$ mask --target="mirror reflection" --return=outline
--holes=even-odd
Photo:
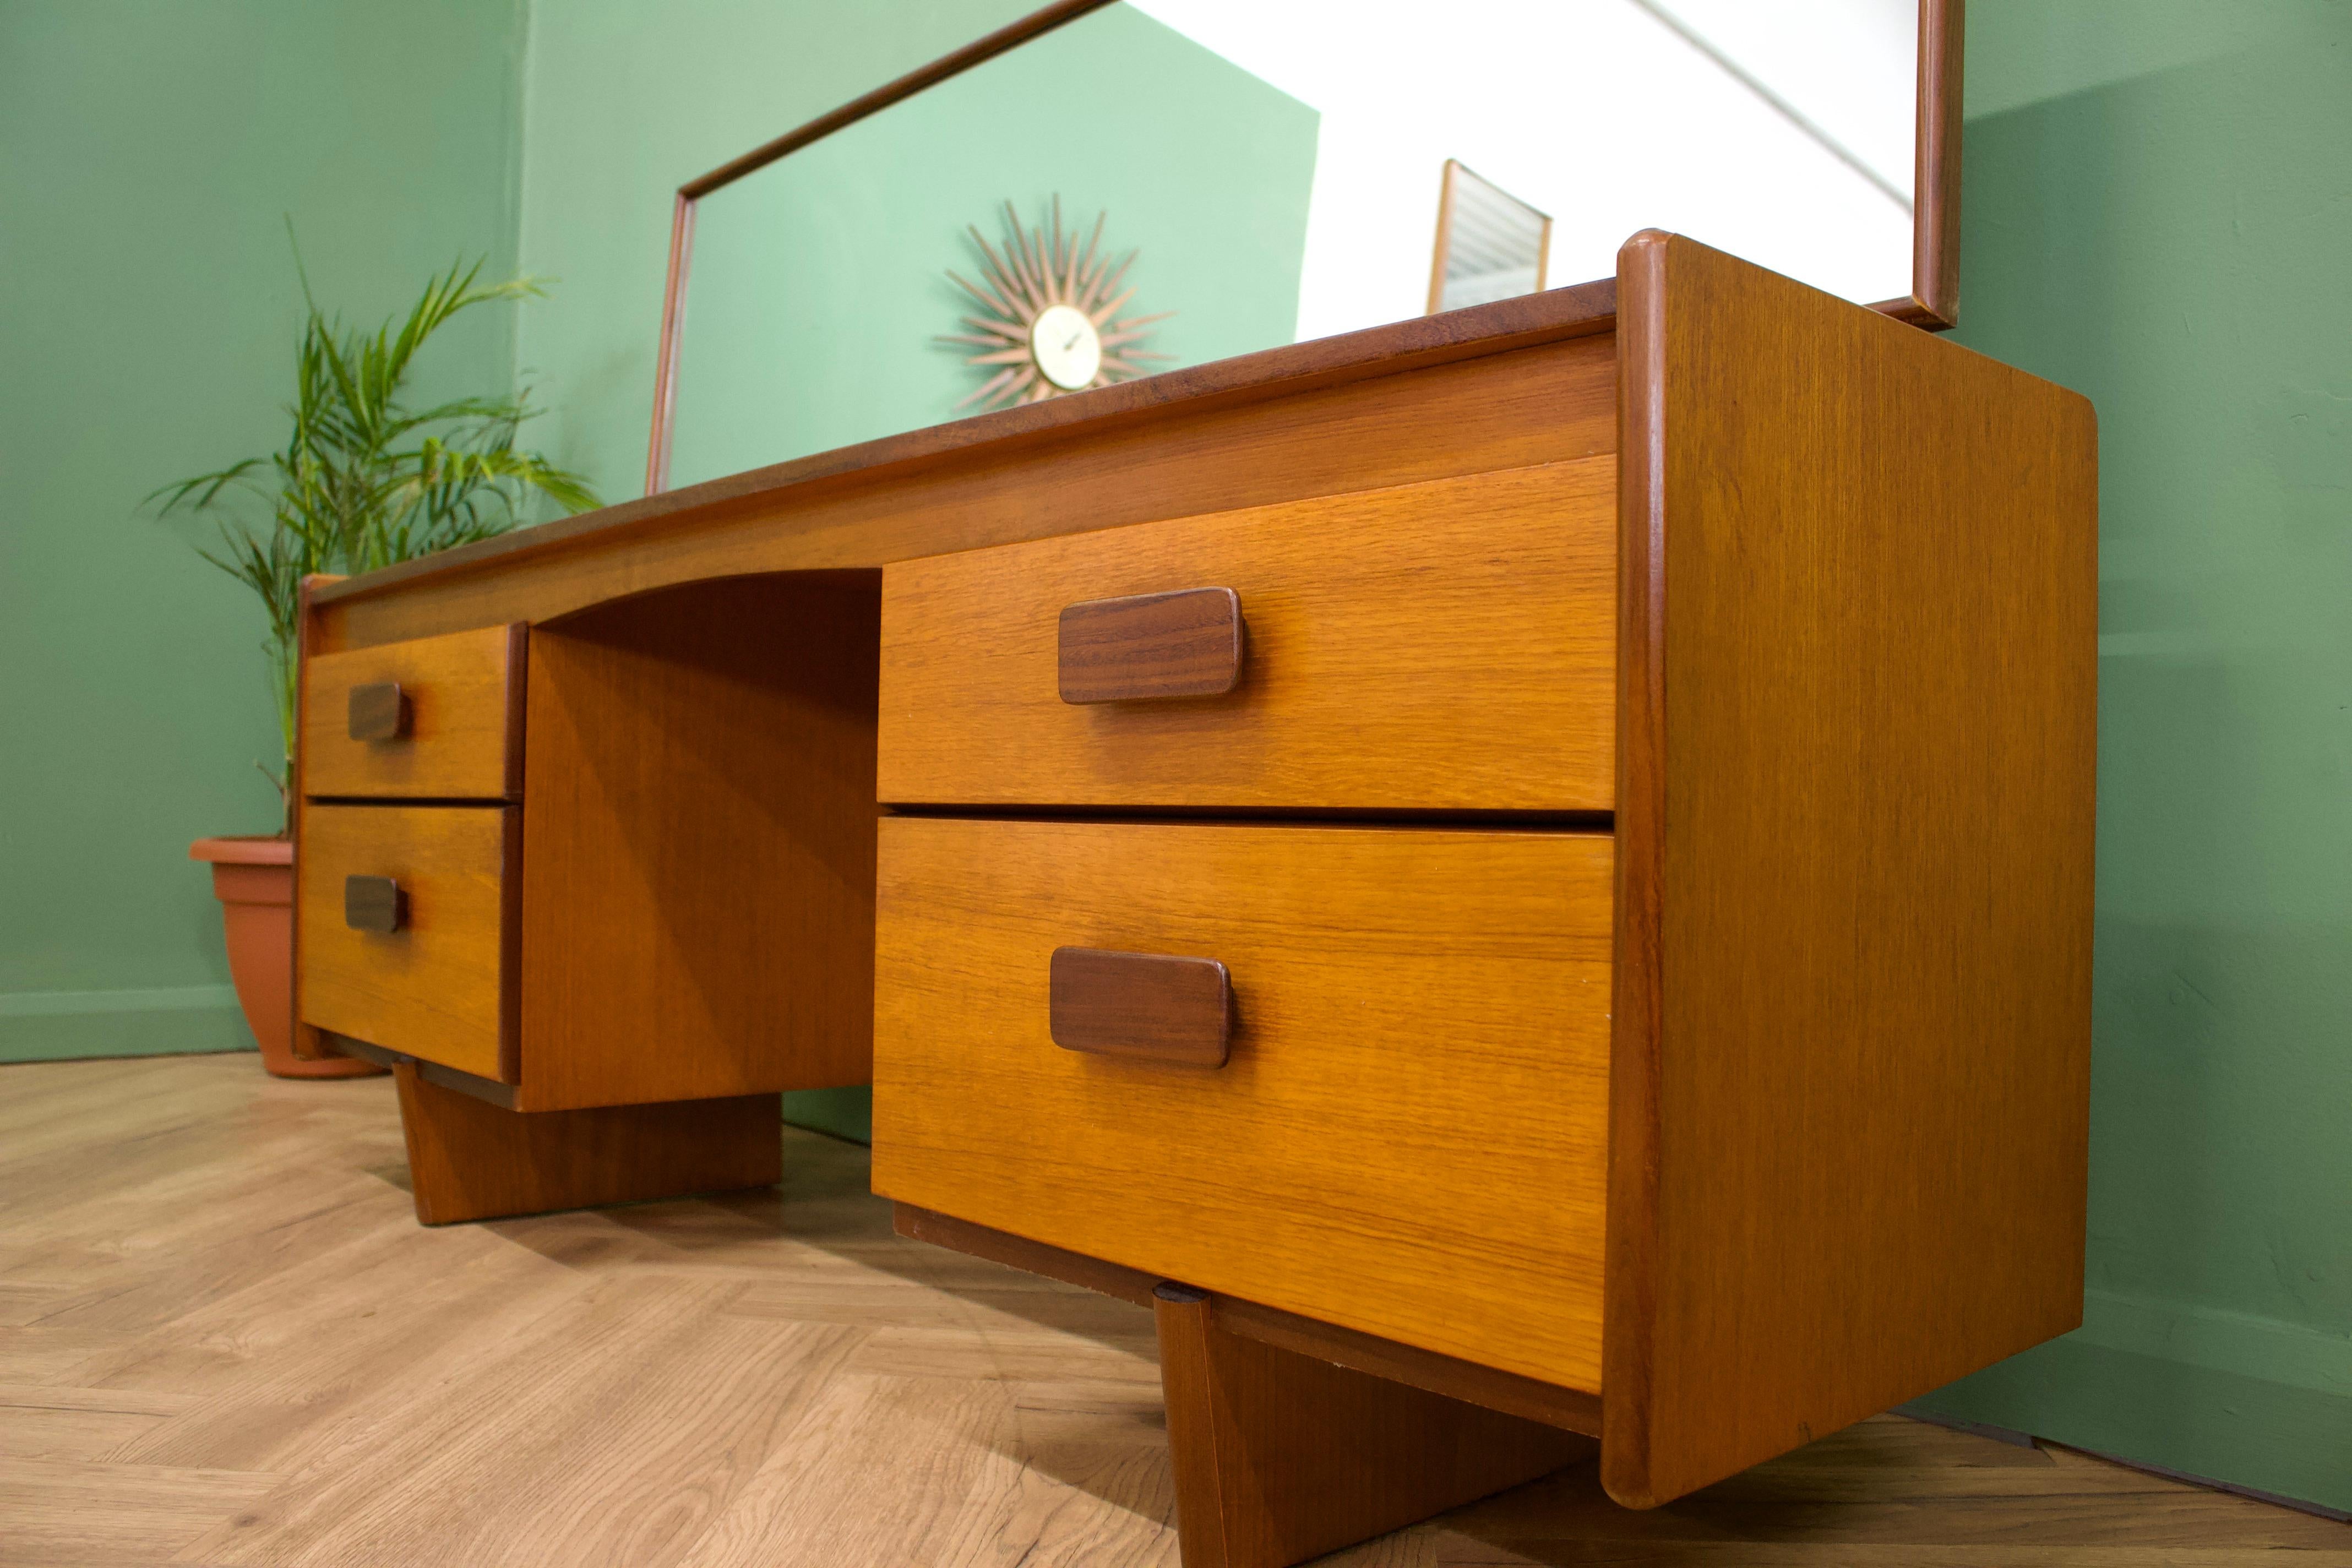
[[[1444,7],[1377,0],[1121,0],[929,89],[701,198],[678,346],[670,484],[682,485],[1020,402],[1611,274],[1624,237],[1643,226],[1669,227],[1858,301],[1900,298],[1910,291],[1917,0],[1465,0]]]

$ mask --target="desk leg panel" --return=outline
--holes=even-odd
[[[1243,1337],[1217,1326],[1211,1298],[1181,1287],[1162,1285],[1154,1302],[1184,1568],[1285,1568],[1593,1458],[1595,1440]]]
[[[516,1112],[422,1079],[414,1062],[402,1062],[395,1071],[416,1214],[422,1224],[437,1225],[774,1184],[782,1174],[781,1107],[775,1094],[545,1112]]]

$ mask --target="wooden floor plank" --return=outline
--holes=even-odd
[[[1018,1563],[1024,1568],[1177,1568],[1164,1428],[1139,1425],[1118,1410],[1097,1410],[1091,1422],[1029,1424],[1010,1386],[989,1377],[844,1377],[802,1433],[751,1485],[682,1568],[727,1568],[759,1563],[779,1568],[830,1568],[847,1563],[921,1563],[927,1568],[962,1568]]]
[[[788,1131],[785,1184],[775,1191],[426,1230],[413,1222],[392,1095],[384,1080],[279,1083],[240,1056],[0,1067],[0,1568],[380,1568],[420,1563],[579,1568],[1178,1568],[1151,1318],[1147,1310],[896,1237],[858,1148]],[[2142,1474],[2064,1450],[2027,1448],[1885,1416],[1648,1514],[1616,1509],[1586,1466],[1324,1561],[1353,1568],[1621,1564],[1683,1568],[2352,1568],[2352,1527]]]
[[[160,1563],[175,1549],[274,1488],[281,1479],[268,1474],[12,1457],[0,1464],[0,1564],[7,1568],[47,1568],[102,1563]]]

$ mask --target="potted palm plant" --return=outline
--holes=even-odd
[[[278,834],[198,839],[190,858],[212,863],[215,893],[223,904],[233,983],[268,1071],[281,1077],[339,1077],[380,1070],[350,1059],[308,1060],[294,1056],[291,977],[293,853],[289,826],[302,586],[310,575],[364,572],[493,535],[515,527],[537,496],[574,512],[599,504],[581,477],[515,445],[520,426],[535,414],[524,394],[467,397],[415,408],[405,399],[412,363],[432,335],[464,310],[542,293],[534,279],[481,284],[481,262],[456,265],[430,280],[408,313],[365,332],[320,310],[304,279],[305,315],[298,343],[290,437],[280,450],[161,488],[148,498],[163,515],[184,510],[217,523],[217,543],[197,546],[204,558],[251,587],[261,599],[269,627],[265,640],[283,747],[276,768],[257,763],[278,788],[283,814]]]

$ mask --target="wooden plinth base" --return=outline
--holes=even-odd
[[[425,1079],[415,1063],[402,1060],[394,1068],[417,1218],[425,1226],[772,1184],[781,1178],[781,1104],[775,1094],[561,1111],[516,1112]]]
[[[1161,1285],[1154,1301],[1184,1568],[1285,1568],[1591,1458],[1599,1447],[1592,1439],[1230,1333],[1216,1323],[1209,1297],[1179,1286]]]

